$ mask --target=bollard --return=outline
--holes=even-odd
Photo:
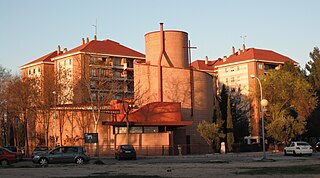
[[[182,156],[182,146],[180,145],[178,145],[178,148],[179,156]]]

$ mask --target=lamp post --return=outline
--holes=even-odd
[[[260,108],[262,121],[260,122],[262,122],[261,127],[262,125],[262,136],[263,144],[262,142],[263,148],[263,158],[261,159],[266,159],[265,142],[265,138],[264,121],[264,108],[268,105],[268,101],[265,99],[263,99],[262,92],[262,87],[260,79],[253,74],[249,76],[252,78],[256,78],[259,84],[260,90]]]
[[[53,122],[54,126],[54,147],[56,147],[56,120],[58,117],[58,115],[56,113],[56,92],[54,91],[52,92],[54,96],[54,112],[53,116],[54,124]]]

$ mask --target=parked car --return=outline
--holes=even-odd
[[[122,159],[132,159],[136,160],[136,152],[133,146],[134,145],[122,145],[118,146],[118,147],[115,152],[115,159],[119,160]]]
[[[83,164],[89,162],[90,158],[90,157],[86,155],[86,151],[84,147],[78,146],[62,146],[54,149],[48,152],[41,154],[35,155],[32,159],[33,163],[36,163],[41,165],[42,166],[46,166],[47,164],[56,163],[70,163]]]
[[[8,165],[17,161],[17,155],[11,151],[5,148],[1,147],[0,148],[0,162],[2,167],[4,167]]]
[[[317,142],[315,146],[315,150],[316,152],[320,152],[320,142]]]
[[[16,154],[17,160],[20,161],[22,160],[24,155],[24,150],[22,153],[22,149],[21,151],[18,147],[14,146],[4,146],[4,149],[5,147],[8,151],[9,150],[15,154]]]
[[[31,155],[31,158],[35,157],[34,156],[39,154],[43,154],[49,151],[48,147],[46,146],[36,146]]]
[[[301,154],[299,155],[306,154],[308,155],[311,156],[313,151],[312,146],[307,143],[308,142],[296,141],[292,141],[290,145],[284,148],[284,153],[285,155],[289,155],[290,154],[295,156],[296,155]]]

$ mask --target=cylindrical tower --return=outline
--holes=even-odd
[[[164,33],[165,47],[164,52],[161,63],[163,67],[164,66],[183,68],[188,68],[188,33],[182,31],[170,30],[165,30]],[[160,31],[154,31],[156,32],[151,32],[146,34],[145,36],[146,56],[146,61],[149,61],[151,65],[156,65],[158,64],[159,54],[161,52],[161,48]]]

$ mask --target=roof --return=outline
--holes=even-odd
[[[45,63],[50,63],[54,64],[53,63],[51,60],[51,58],[56,57],[57,55],[57,51],[54,51],[50,53],[37,59],[26,64],[20,67],[20,68],[24,68],[31,65],[35,65],[37,64],[47,62]]]
[[[139,52],[124,46],[117,42],[110,40],[106,39],[108,40],[98,41],[100,40],[93,40],[89,42],[79,46],[70,50],[65,53],[64,53],[59,56],[62,56],[78,52],[82,52],[97,53],[113,55],[126,56],[142,58],[145,58],[145,55]]]
[[[280,54],[276,52],[269,50],[250,48],[244,51],[239,52],[234,53],[236,54],[231,55],[225,59],[220,58],[216,60],[212,61],[208,61],[208,65],[207,63],[206,65],[204,60],[197,60],[192,63],[192,66],[198,69],[205,70],[212,70],[216,67],[223,65],[247,61],[248,60],[255,60],[278,63],[283,63],[287,61],[294,62],[292,63],[298,64],[297,62],[286,56]]]

